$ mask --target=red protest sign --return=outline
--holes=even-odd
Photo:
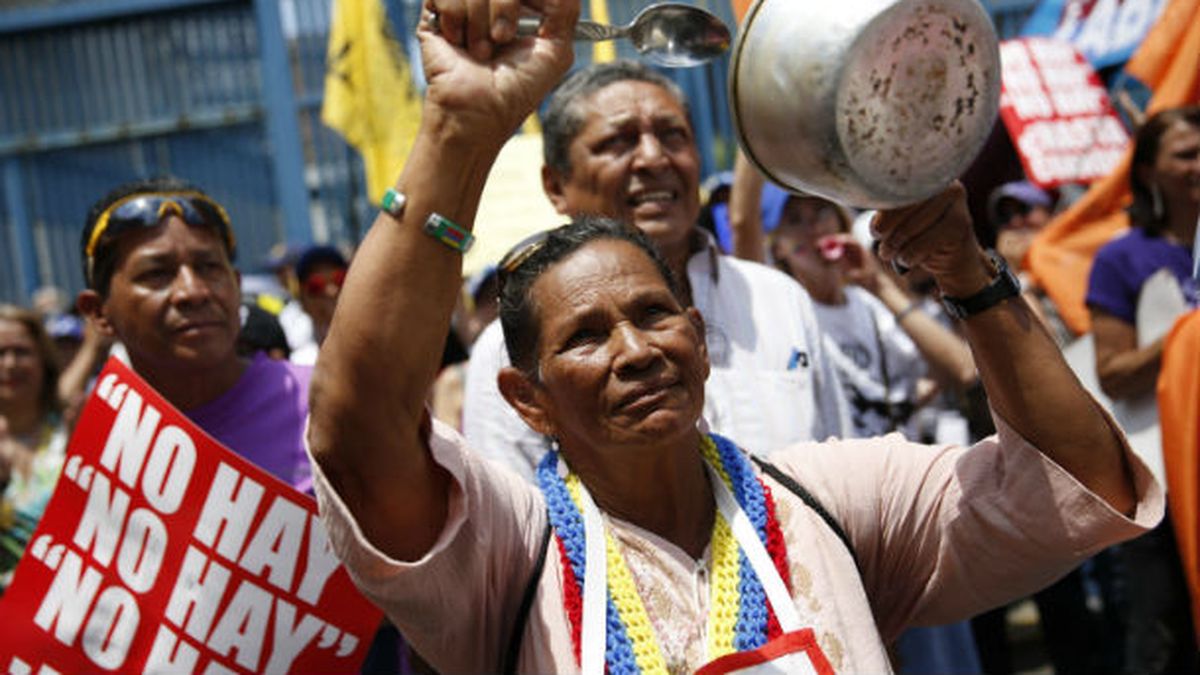
[[[1019,154],[1027,177],[1042,187],[1051,188],[1066,183],[1087,183],[1110,173],[1120,160],[1129,140],[1127,132],[1112,108],[1107,92],[1091,66],[1069,42],[1047,38],[1025,38],[1001,42],[1002,89],[999,112]]]
[[[315,502],[218,444],[173,408],[123,364],[110,359],[81,414],[57,488],[0,605],[5,627],[0,637],[0,668],[8,672],[352,672],[358,669],[382,614],[357,592],[335,556],[317,516]]]

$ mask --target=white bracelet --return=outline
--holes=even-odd
[[[381,209],[393,217],[398,219],[402,215],[407,201],[406,196],[393,188],[388,188],[384,195],[381,204]]]
[[[920,299],[916,299],[900,311],[894,314],[895,321],[899,323],[913,311],[920,309],[922,303]]]

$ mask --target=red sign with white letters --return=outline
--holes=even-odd
[[[1109,173],[1116,167],[1129,143],[1129,136],[1112,107],[1106,90],[1091,66],[1069,42],[1047,38],[1022,38],[1003,42],[1000,47],[1002,68],[1000,114],[1019,154],[1027,177],[1046,189],[1069,183],[1088,183]]]
[[[357,592],[332,550],[311,498],[292,489],[209,438],[120,362],[110,359],[80,417],[57,488],[0,605],[5,626],[0,635],[0,670],[13,673],[130,672],[357,672],[382,614]]]

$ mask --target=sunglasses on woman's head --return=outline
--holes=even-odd
[[[169,215],[176,215],[190,226],[207,226],[215,228],[220,234],[231,254],[235,248],[235,240],[227,213],[220,205],[202,193],[191,191],[157,193],[138,193],[118,200],[105,209],[97,219],[85,249],[90,276],[95,254],[102,237],[106,235],[116,235],[129,229],[156,227]]]
[[[502,293],[505,287],[508,277],[519,269],[544,246],[551,235],[575,226],[574,224],[569,223],[531,234],[514,245],[502,258],[497,265],[497,281]],[[618,225],[631,232],[636,232],[636,229],[629,225]]]
[[[549,235],[559,228],[552,228],[537,232],[524,238],[516,244],[502,257],[497,265],[497,280],[499,287],[503,289],[509,275],[513,273],[544,245]]]

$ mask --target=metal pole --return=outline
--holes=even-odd
[[[5,196],[4,202],[7,206],[7,219],[9,223],[9,243],[14,254],[11,258],[16,267],[15,279],[19,296],[27,302],[31,300],[33,292],[39,284],[39,274],[32,225],[29,221],[25,203],[25,197],[19,159],[14,156],[3,159],[3,189]]]
[[[297,118],[298,113],[291,70],[289,66],[287,42],[283,33],[278,0],[254,0],[257,27],[260,39],[263,91],[274,181],[286,240],[291,243],[304,245],[312,242],[313,237],[309,214],[309,197],[304,178],[305,163]]]

